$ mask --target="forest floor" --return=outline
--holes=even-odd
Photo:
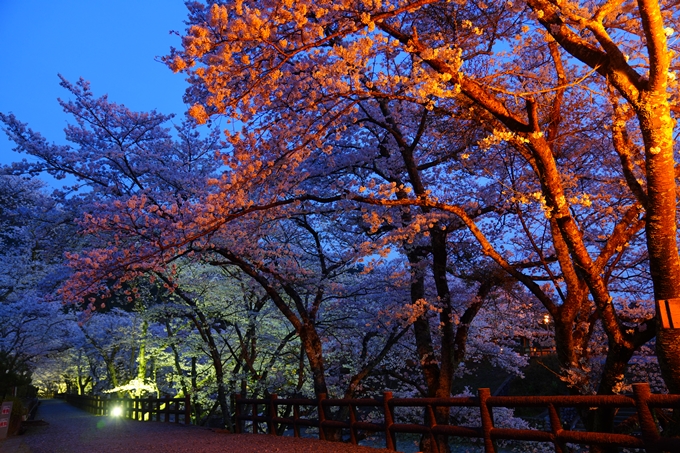
[[[334,443],[310,439],[248,434],[238,434],[219,433],[205,428],[157,422],[137,422],[129,420],[93,416],[62,401],[54,400],[43,400],[35,419],[43,420],[46,424],[32,424],[23,435],[0,440],[0,452],[7,453],[173,453],[189,452],[196,453],[230,452],[237,453],[301,453],[305,452],[328,453],[380,453],[388,450]]]

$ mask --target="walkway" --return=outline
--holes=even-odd
[[[327,442],[310,439],[298,439],[287,437],[276,437],[265,435],[217,433],[205,428],[154,422],[140,422],[102,417],[95,417],[60,400],[43,400],[36,417],[47,422],[46,426],[30,426],[25,434],[0,441],[0,452],[5,453],[204,453],[301,453],[305,452],[326,453],[384,453],[388,450],[377,449]]]

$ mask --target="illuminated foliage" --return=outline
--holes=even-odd
[[[151,275],[188,304],[196,296],[184,291],[177,265],[181,263],[235,270],[251,279],[296,332],[310,365],[317,394],[327,391],[325,356],[335,342],[320,327],[327,309],[362,287],[384,285],[391,318],[379,308],[367,311],[393,323],[381,336],[384,347],[403,333],[393,325],[409,326],[426,395],[449,396],[454,377],[475,349],[494,302],[513,312],[522,313],[521,297],[540,304],[548,314],[563,378],[574,392],[613,393],[625,388],[625,375],[630,358],[654,337],[668,389],[680,392],[680,330],[660,328],[652,314],[656,300],[680,300],[680,261],[677,248],[674,119],[677,99],[675,31],[679,17],[676,2],[651,0],[590,2],[531,0],[514,2],[366,1],[239,1],[188,2],[189,20],[182,47],[164,59],[170,68],[186,75],[191,85],[185,94],[190,116],[173,136],[162,126],[169,118],[157,113],[140,114],[92,96],[86,83],[62,83],[77,100],[62,105],[78,119],[66,132],[74,148],[51,146],[8,114],[1,117],[18,148],[42,159],[39,164],[15,165],[15,172],[46,170],[75,175],[92,189],[81,197],[85,205],[81,226],[91,242],[85,250],[69,255],[75,273],[60,293],[64,299],[94,302],[138,278]],[[586,423],[606,430],[612,428],[610,412],[589,413]],[[213,125],[218,118],[225,129],[200,140],[196,124]],[[528,317],[515,327],[515,336],[533,322]],[[359,329],[367,342],[376,336],[370,329]],[[357,377],[370,363],[369,359],[357,365]],[[360,296],[377,307],[374,293]],[[390,358],[375,346],[375,358]]]

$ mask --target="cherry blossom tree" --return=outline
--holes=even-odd
[[[214,153],[223,145],[213,136],[201,141],[190,120],[177,130],[178,139],[173,139],[161,125],[170,118],[155,113],[137,114],[104,98],[95,99],[85,81],[75,85],[61,81],[76,99],[61,105],[76,117],[76,124],[66,128],[67,138],[75,148],[51,145],[11,115],[3,115],[9,136],[17,143],[17,149],[40,158],[37,164],[16,164],[12,169],[16,173],[47,170],[56,176],[71,175],[90,189],[77,195],[84,216],[82,222],[90,245],[82,253],[71,255],[76,271],[62,291],[60,297],[76,303],[87,302],[89,312],[108,309],[108,300],[119,298],[130,301],[144,299],[139,281],[143,277],[158,280],[169,294],[191,309],[183,313],[190,317],[211,352],[211,359],[218,375],[219,401],[226,402],[223,386],[222,357],[215,343],[213,328],[200,307],[200,299],[178,270],[178,265],[185,262],[218,268],[235,267],[259,285],[266,295],[262,302],[272,303],[292,325],[303,346],[317,394],[328,392],[323,363],[323,344],[317,325],[328,301],[340,298],[359,297],[361,284],[358,278],[350,287],[342,281],[349,275],[360,275],[354,270],[360,258],[376,251],[369,241],[355,243],[357,234],[350,225],[342,229],[311,207],[296,206],[292,214],[283,207],[276,211],[279,185],[262,185],[259,177],[251,181],[252,170],[245,168],[246,174],[225,172],[220,180],[208,180],[220,165],[229,163],[229,153],[222,152],[223,162],[214,160]],[[394,325],[383,338],[375,332],[365,339],[366,344],[385,341],[372,358],[367,356],[348,384],[346,395],[353,395],[358,385],[405,332],[405,327]],[[97,349],[105,363],[113,386],[120,389],[124,382],[117,377],[114,351],[99,345]],[[275,200],[266,215],[259,215],[261,199]],[[229,192],[219,192],[228,180],[234,185]],[[297,175],[284,181],[289,186],[301,178]],[[99,344],[90,334],[92,345]],[[316,176],[303,175],[309,180]]]
[[[55,290],[66,275],[64,263],[59,255],[62,247],[67,247],[74,243],[66,238],[73,232],[72,215],[58,200],[46,194],[41,183],[35,180],[9,176],[0,176],[0,354],[2,362],[0,373],[3,377],[0,394],[4,394],[13,387],[31,383],[31,375],[39,362],[52,354],[57,354],[69,347],[68,341],[63,340],[68,334],[68,319],[62,311],[59,303],[42,301],[43,296]]]
[[[365,256],[400,253],[411,296],[402,313],[410,309],[417,355],[429,395],[448,396],[456,370],[465,358],[471,324],[493,292],[519,282],[549,312],[564,378],[581,393],[591,388],[591,361],[606,353],[595,391],[604,395],[621,390],[629,359],[655,335],[659,359],[669,389],[677,393],[678,343],[673,322],[678,277],[672,116],[676,85],[669,73],[673,57],[668,51],[677,13],[674,2],[555,3],[538,0],[498,4],[462,2],[271,2],[190,2],[189,28],[181,49],[165,60],[175,70],[187,73],[191,85],[185,97],[198,124],[220,117],[228,122],[224,144],[216,133],[201,141],[190,119],[173,136],[162,126],[169,118],[156,113],[140,114],[92,96],[86,83],[64,84],[77,100],[61,103],[79,122],[66,131],[75,148],[53,146],[9,115],[0,117],[20,150],[40,157],[40,164],[15,164],[14,172],[49,170],[56,175],[73,174],[92,188],[78,197],[87,203],[82,224],[92,246],[71,259],[77,270],[62,294],[73,301],[86,297],[95,311],[99,298],[146,274],[162,275],[168,289],[192,299],[179,285],[172,263],[180,259],[201,261],[205,265],[238,269],[255,281],[295,330],[306,353],[316,393],[328,392],[321,320],[322,304],[343,297],[348,272]],[[613,413],[605,409],[589,415],[589,427],[610,431]],[[627,315],[631,303],[649,305],[656,300],[658,318]],[[460,279],[470,284],[469,298],[453,300],[452,289]]]
[[[609,393],[620,387],[627,363],[637,349],[656,334],[656,323],[652,318],[630,322],[622,318],[615,297],[650,298],[650,289],[643,277],[649,271],[656,300],[672,312],[676,274],[675,193],[671,107],[675,84],[668,74],[671,58],[666,37],[672,33],[677,15],[675,4],[662,2],[602,2],[601,6],[535,1],[489,5],[464,2],[354,3],[225,2],[189,3],[189,27],[181,50],[166,58],[173,70],[187,73],[192,84],[185,98],[194,105],[189,112],[200,122],[219,115],[248,124],[240,134],[227,134],[235,149],[233,164],[269,176],[281,170],[304,168],[304,163],[328,156],[328,160],[347,161],[348,150],[398,148],[408,173],[408,180],[345,184],[340,189],[346,198],[378,206],[413,206],[452,214],[471,232],[483,252],[541,301],[554,319],[558,354],[565,370],[580,368],[596,325],[604,327],[609,352],[597,392]],[[663,316],[656,347],[671,390],[679,374],[674,369],[675,330]],[[430,123],[404,122],[404,109],[392,109],[396,103],[409,103],[437,118]],[[419,185],[416,168],[431,169],[429,163],[456,162],[431,172],[436,186]],[[408,153],[409,146],[430,135],[432,159]],[[494,221],[514,227],[512,235],[524,237],[508,250],[508,234],[493,228]],[[367,122],[380,125],[386,134],[370,137],[360,129]],[[460,178],[477,190],[452,192],[454,178]],[[367,103],[381,114],[367,114]],[[542,275],[527,273],[538,268]],[[400,195],[403,186],[409,195]]]

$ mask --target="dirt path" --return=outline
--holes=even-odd
[[[47,422],[45,426],[30,426],[25,434],[0,441],[0,452],[5,453],[212,453],[220,452],[249,453],[300,453],[307,452],[330,453],[381,453],[387,450],[333,443],[309,439],[300,439],[248,434],[225,434],[198,427],[152,422],[138,422],[107,417],[95,417],[60,400],[43,400],[36,417]]]

